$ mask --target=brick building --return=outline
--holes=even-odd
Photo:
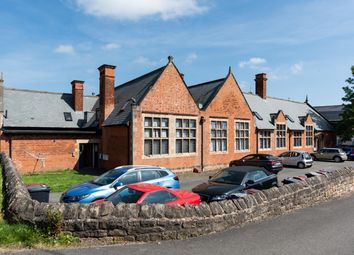
[[[266,74],[256,74],[256,94],[242,92],[231,70],[224,78],[187,87],[182,75],[173,62],[173,58],[169,56],[168,63],[164,66],[121,85],[115,87],[115,67],[110,65],[102,65],[99,69],[100,96],[83,96],[84,82],[76,80],[72,82],[72,94],[58,93],[13,89],[0,86],[2,125],[0,140],[0,148],[10,155],[21,171],[36,171],[66,168],[75,168],[98,167],[106,169],[127,164],[159,165],[177,169],[211,169],[226,165],[229,161],[251,153],[266,153],[277,154],[290,149],[312,151],[318,146],[329,146],[335,144],[335,136],[328,121],[306,102],[304,103],[270,97],[266,93]]]

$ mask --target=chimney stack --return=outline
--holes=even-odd
[[[255,83],[256,81],[256,94],[262,98],[265,99],[266,97],[266,84],[267,78],[265,73],[259,73],[261,74],[256,74]]]
[[[113,110],[114,108],[114,95],[115,73],[115,66],[105,64],[101,66],[98,69],[100,73],[100,96],[99,94],[100,100],[100,125],[103,125],[102,124]]]
[[[77,80],[73,80],[71,83],[72,85],[72,89],[73,105],[74,111],[83,111],[83,89],[84,81]]]

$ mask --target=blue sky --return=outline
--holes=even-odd
[[[350,76],[350,66],[354,64],[354,1],[350,0],[333,1],[329,0],[314,1],[306,0],[289,1],[243,0],[59,0],[2,0],[0,11],[0,72],[4,72],[5,86],[30,89],[67,92],[71,91],[70,82],[75,79],[85,80],[85,94],[98,93],[98,74],[97,67],[103,63],[117,65],[117,85],[166,64],[168,55],[173,55],[175,64],[185,76],[187,84],[191,85],[224,77],[230,65],[243,92],[254,91],[254,74],[262,72],[268,73],[268,95],[283,98],[304,101],[307,93],[312,105],[340,104],[343,93],[341,87],[345,85],[345,79]]]

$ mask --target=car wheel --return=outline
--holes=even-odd
[[[303,162],[299,162],[297,165],[297,167],[301,169],[305,168],[305,164]]]
[[[342,160],[339,156],[335,156],[334,159],[335,163],[336,161],[337,163],[342,161]]]

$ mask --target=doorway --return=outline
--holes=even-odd
[[[79,146],[79,169],[92,168],[98,168],[98,144],[96,143],[80,143]]]

